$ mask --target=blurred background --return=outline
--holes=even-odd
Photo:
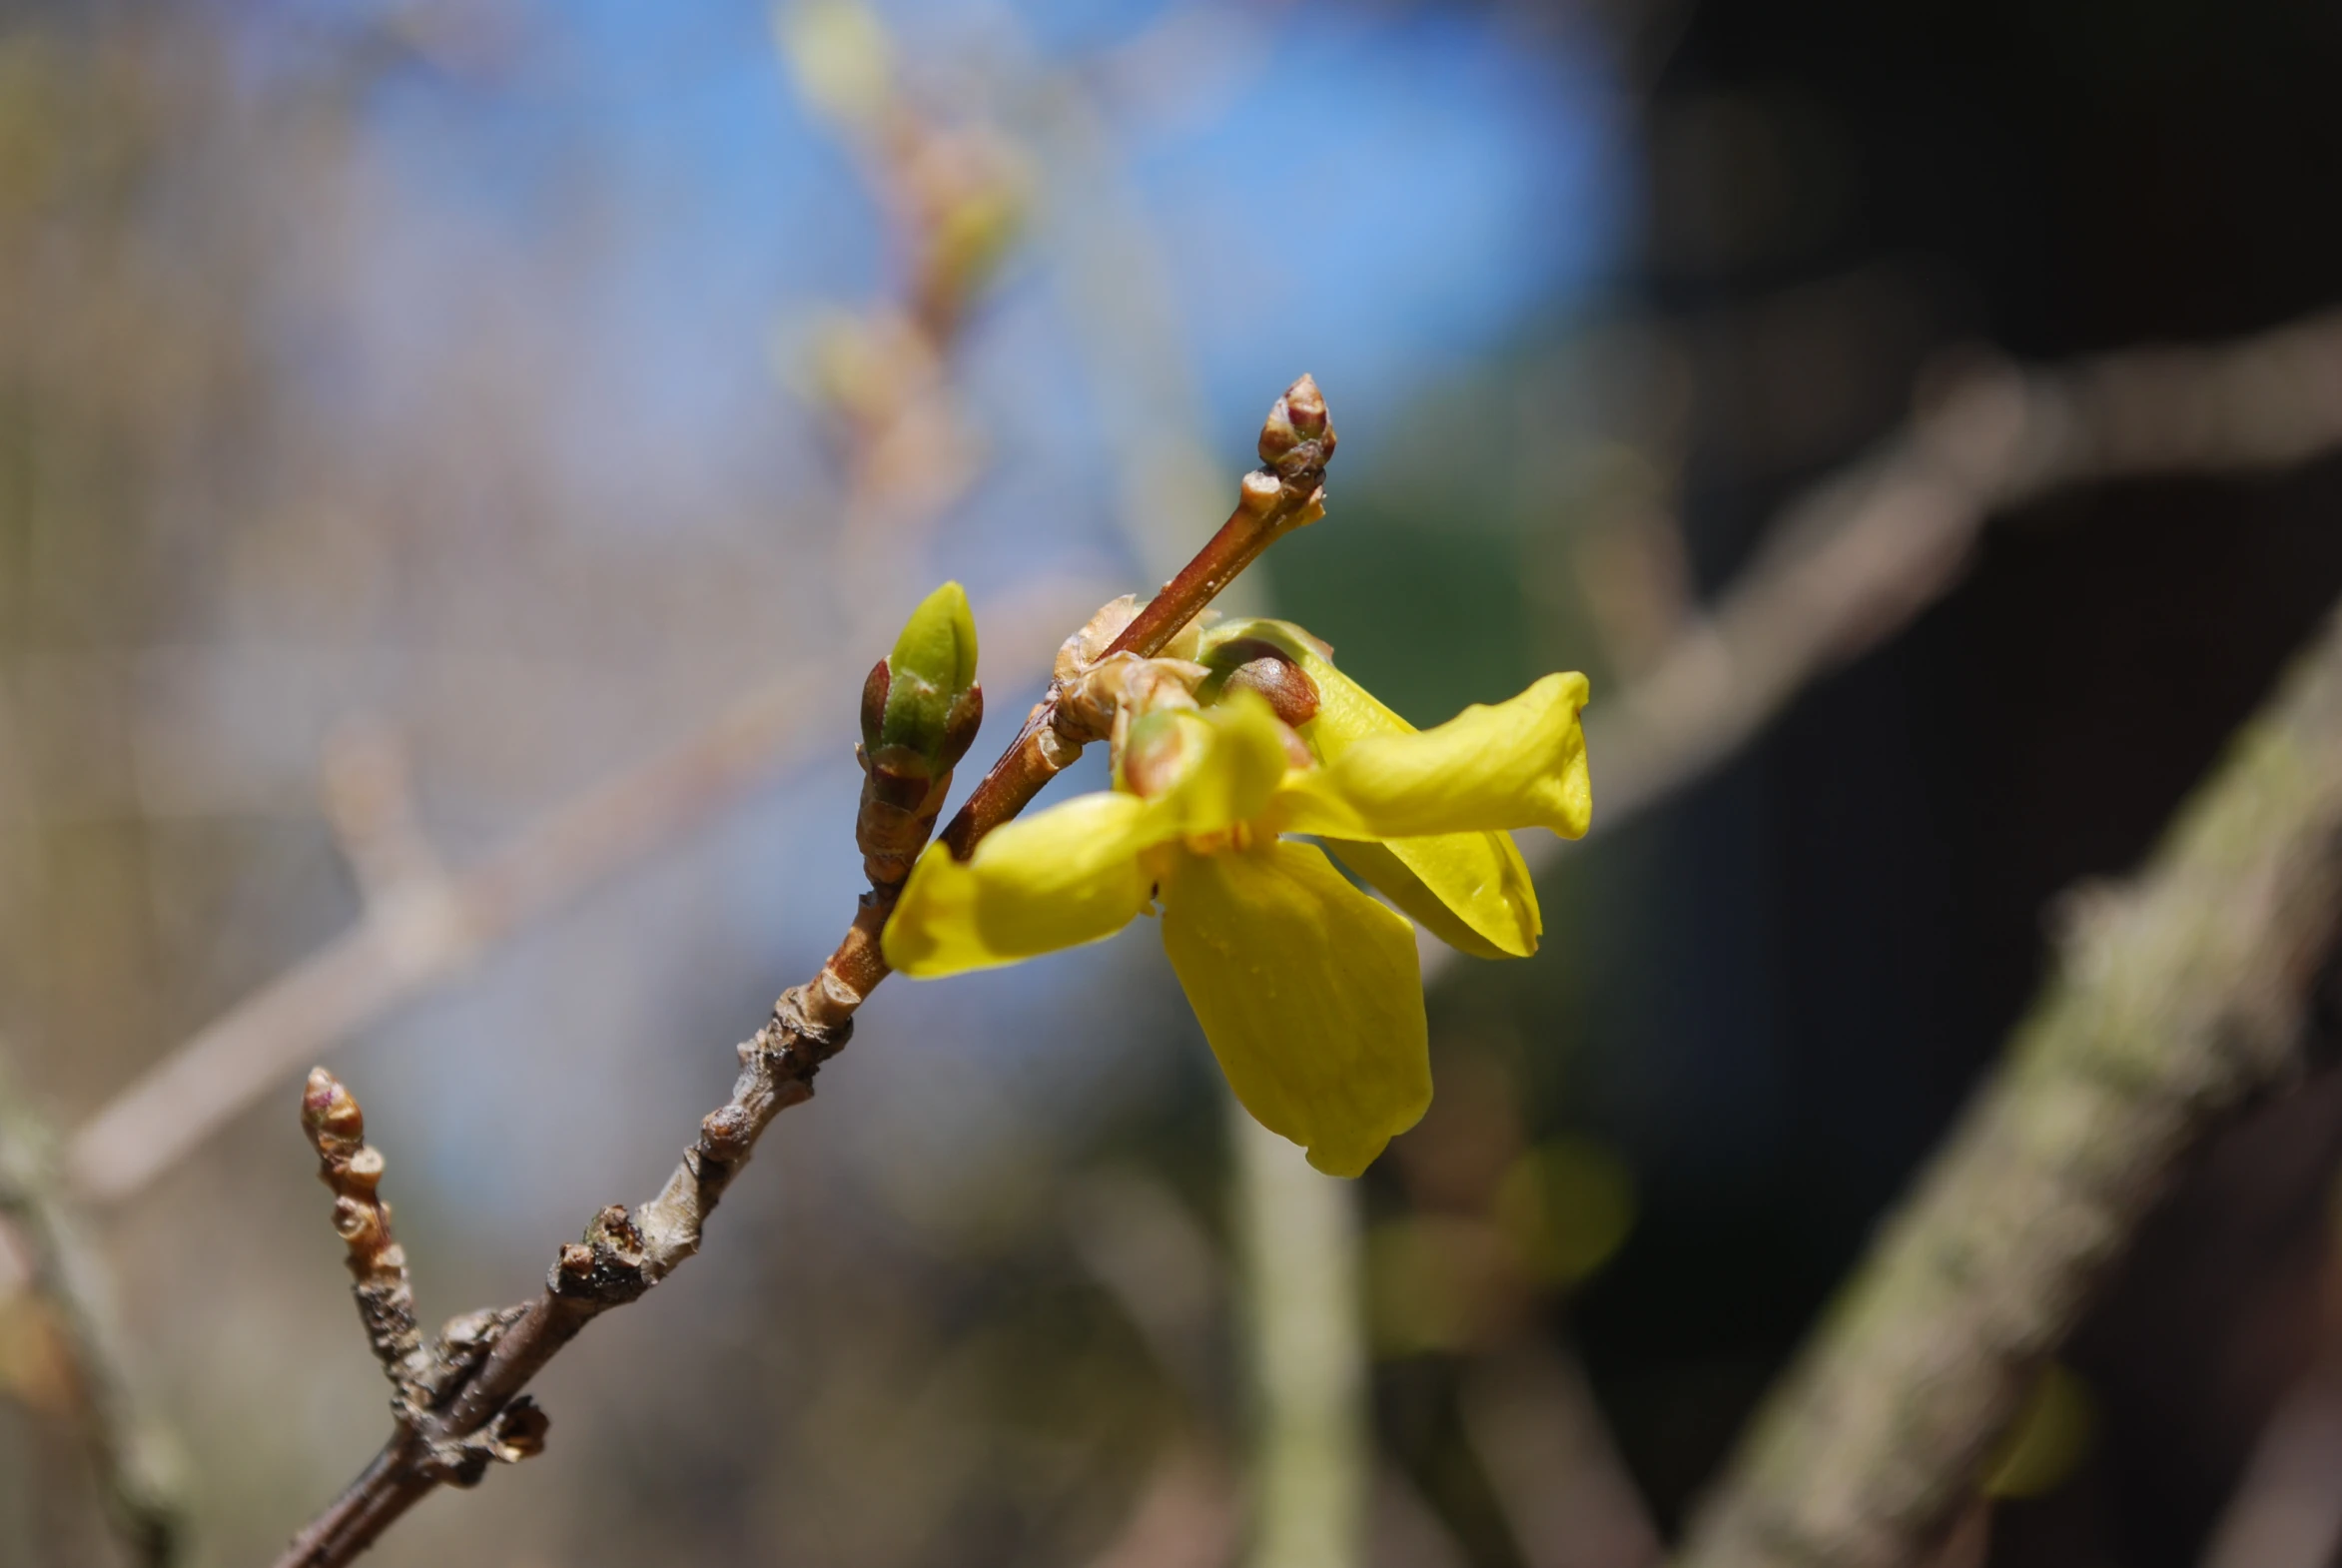
[[[1583,667],[1601,714],[1728,596],[1794,495],[1863,454],[1986,352],[2028,364],[2272,329],[2342,301],[2342,12],[2307,0],[1869,6],[1834,0],[1453,5],[1018,0],[551,6],[528,0],[0,5],[0,1054],[114,1289],[127,1381],[177,1447],[195,1563],[262,1561],[371,1456],[389,1427],[295,1111],[301,1075],[324,1060],[365,1103],[428,1320],[525,1295],[595,1207],[654,1189],[778,990],[812,973],[852,913],[855,701],[908,606],[948,576],[976,599],[992,718],[965,782],[1038,693],[1055,643],[1105,598],[1158,582],[1217,525],[1276,392],[1313,372],[1343,436],[1326,521],[1278,547],[1240,591],[1335,643],[1344,667],[1418,723]],[[2087,484],[1994,517],[1942,587],[1894,604],[1747,744],[1546,864],[1544,952],[1433,979],[1436,1107],[1335,1209],[1360,1226],[1369,1563],[1495,1568],[1635,1568],[1676,1525],[2028,999],[2060,892],[2129,869],[2342,587],[2342,459],[2269,468]],[[1098,949],[947,984],[895,983],[727,1201],[702,1262],[591,1331],[541,1379],[549,1453],[422,1506],[378,1549],[383,1564],[1219,1565],[1242,1555],[1259,1381],[1246,1370],[1241,1176],[1208,1054],[1145,928]],[[1982,1552],[1995,1564],[2192,1565],[2280,1403],[2338,1333],[2329,1261],[2342,1092],[2320,1080],[2231,1135],[2168,1206],[2073,1346]],[[22,1242],[0,1255],[0,1562],[115,1562],[84,1444],[88,1391]]]

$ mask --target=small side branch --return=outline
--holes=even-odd
[[[374,1353],[400,1394],[407,1395],[426,1368],[405,1255],[391,1233],[390,1207],[377,1192],[386,1165],[381,1153],[364,1142],[364,1118],[356,1101],[336,1078],[322,1067],[312,1071],[303,1096],[303,1126],[320,1158],[320,1177],[336,1196],[333,1221],[348,1250],[347,1265],[353,1277],[353,1291]]]
[[[2059,972],[2015,1033],[2007,1056],[1884,1233],[1839,1306],[1766,1408],[1691,1535],[1682,1568],[1907,1568],[1949,1533],[2046,1357],[2056,1350],[2146,1214],[2204,1135],[2241,1103],[2300,1074],[2309,1002],[2342,923],[2342,616],[2337,616],[2178,819],[2144,871],[2123,890],[2088,895],[2073,907]]]
[[[1695,618],[1614,701],[1594,705],[1587,718],[1590,753],[1600,760],[1603,796],[1596,831],[1607,833],[1738,749],[1812,682],[1884,641],[1958,582],[1987,520],[2060,491],[2141,476],[2264,472],[2318,457],[2342,445],[2342,313],[2325,313],[2246,339],[2198,347],[2137,350],[2030,368],[1979,355],[1921,401],[1911,420],[1867,455],[1795,497],[1775,519],[1758,554],[1708,612]]]

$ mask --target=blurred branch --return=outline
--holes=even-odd
[[[1575,1355],[1550,1341],[1528,1337],[1476,1369],[1461,1392],[1460,1409],[1467,1437],[1503,1509],[1528,1568],[1650,1568],[1661,1560],[1663,1547],[1642,1498],[1628,1474]]]
[[[1249,1535],[1243,1559],[1259,1568],[1355,1568],[1364,1561],[1366,1507],[1373,1476],[1361,1311],[1360,1213],[1350,1188],[1309,1169],[1294,1146],[1256,1123],[1228,1098],[1225,1125],[1235,1161],[1247,1383],[1251,1398]]]
[[[94,1463],[112,1523],[137,1561],[152,1568],[165,1568],[183,1556],[185,1506],[168,1440],[144,1413],[132,1389],[117,1334],[109,1285],[101,1263],[82,1239],[61,1198],[47,1132],[18,1100],[13,1085],[0,1076],[0,1215],[19,1242],[31,1270],[24,1285],[50,1309],[70,1361]]]
[[[1986,1084],[1753,1429],[1690,1537],[1683,1568],[1829,1564],[1836,1568],[1897,1568],[1922,1561],[1952,1526],[2041,1368],[2199,1140],[2240,1103],[2304,1073],[2305,1014],[2342,922],[2342,615],[2336,616],[2182,812],[2143,871],[2124,888],[2091,892],[2071,904],[2057,973],[2012,1038],[2007,1059]]]
[[[465,872],[404,881],[387,896],[370,897],[359,925],[266,985],[177,1048],[90,1118],[70,1139],[65,1168],[75,1190],[93,1202],[128,1198],[307,1061],[463,970],[502,940],[746,794],[805,748],[807,715],[817,697],[832,696],[860,673],[842,662],[801,665],[726,711],[713,725],[572,799],[525,828],[508,844]]]
[[[1187,1440],[1172,1445],[1152,1470],[1121,1532],[1088,1564],[1088,1568],[1224,1568],[1233,1555],[1237,1524],[1232,1498],[1234,1487],[1223,1463],[1206,1450]]]
[[[1866,457],[1793,498],[1744,572],[1612,701],[1595,703],[1585,721],[1601,784],[1595,832],[1608,833],[1690,784],[1738,750],[1810,684],[1888,639],[1958,582],[1975,541],[1991,517],[2068,487],[2161,473],[2254,471],[2297,463],[2342,446],[2342,313],[2328,313],[2229,345],[2121,353],[2030,371],[1998,362],[1972,363],[1923,397],[1912,421]],[[1600,1481],[1607,1446],[1582,1448],[1591,1484],[1630,1501],[1637,1495],[1623,1469]],[[1427,982],[1455,967],[1454,950],[1430,941],[1421,945]],[[1521,845],[1534,870],[1556,858],[1559,842],[1541,834]]]
[[[1601,771],[1597,831],[1609,832],[1736,751],[1813,681],[1884,641],[1955,584],[1987,519],[2065,488],[2157,474],[2245,472],[2293,464],[2342,446],[2342,313],[2328,313],[2255,337],[2213,347],[2126,352],[2038,369],[1978,360],[1924,396],[1910,423],[1869,455],[1792,500],[1743,574],[1612,703],[1597,702],[1588,712],[1589,749]]]
[[[777,39],[801,97],[855,155],[870,192],[884,211],[899,281],[893,297],[861,313],[831,312],[815,335],[806,372],[827,413],[848,476],[844,526],[848,569],[889,572],[904,546],[903,526],[934,517],[977,471],[977,440],[952,395],[950,361],[969,318],[1024,228],[1029,179],[1020,151],[1004,136],[982,121],[944,121],[907,89],[887,27],[862,0],[793,0],[774,12]]]
[[[360,926],[274,980],[170,1053],[75,1132],[66,1169],[78,1193],[101,1204],[127,1198],[308,1060],[470,966],[494,945],[709,818],[769,778],[802,745],[812,702],[829,698],[860,671],[802,665],[728,709],[707,728],[556,809],[469,873],[446,875],[417,826],[395,741],[376,726],[353,726],[328,743],[327,808],[368,903]],[[982,128],[946,129],[929,122],[898,86],[886,33],[854,0],[813,0],[783,18],[784,44],[808,97],[858,149],[907,259],[907,309],[889,309],[815,347],[814,388],[831,413],[847,478],[848,534],[869,514],[930,514],[947,504],[970,477],[947,397],[946,372],[962,326],[1015,232],[1022,206],[1020,171],[1010,152]],[[1057,625],[1096,604],[1100,591],[1045,582],[1028,589],[1013,606],[988,606],[988,619],[1018,629]]]
[[[403,1266],[373,1193],[382,1161],[363,1147],[363,1119],[343,1088],[320,1070],[304,1098],[304,1121],[338,1195],[337,1223],[348,1242],[371,1339],[399,1389],[391,1439],[356,1481],[292,1541],[278,1568],[335,1568],[356,1558],[412,1505],[442,1484],[472,1485],[491,1461],[517,1459],[540,1449],[546,1422],[522,1390],[595,1316],[638,1299],[699,1250],[705,1221],[778,1114],[813,1097],[814,1076],[849,1042],[859,1007],[890,972],[877,939],[934,819],[915,813],[877,840],[870,803],[886,795],[884,772],[866,758],[864,798],[856,826],[871,884],[845,937],[812,980],[783,992],[759,1033],[738,1048],[742,1069],[728,1102],[702,1119],[698,1136],[656,1196],[634,1208],[612,1203],[598,1212],[579,1240],[560,1247],[541,1294],[523,1304],[455,1319],[428,1351],[409,1350],[393,1304],[404,1292]],[[1125,626],[1110,646],[1062,673],[943,837],[963,854],[1021,807],[1096,734],[1097,715],[1070,698],[1092,666],[1121,651],[1150,659],[1275,537],[1318,514],[1332,433],[1314,384],[1303,376],[1273,405],[1259,437],[1263,467],[1244,476],[1236,509],[1218,534]],[[936,799],[950,786],[948,770],[933,781]],[[1051,765],[1035,779],[1033,758]],[[1068,648],[1090,651],[1079,633]],[[909,825],[922,844],[894,831]]]
[[[2313,1360],[2279,1400],[2211,1534],[2200,1560],[2204,1568],[2329,1568],[2342,1554],[2342,1227],[2333,1213],[2327,1215],[2326,1256],[2318,1287],[2319,1327]]]
[[[2342,1551],[2342,1358],[2330,1347],[2301,1381],[2288,1391],[2252,1453],[2240,1483],[2216,1524],[2202,1558],[2203,1568],[2328,1568]]]
[[[802,755],[811,736],[807,721],[862,673],[842,658],[800,665],[724,711],[712,724],[557,807],[472,868],[448,875],[430,861],[374,852],[366,813],[377,805],[393,821],[400,808],[360,802],[381,778],[362,784],[349,775],[386,768],[379,739],[349,743],[372,758],[340,757],[329,766],[329,805],[370,895],[358,926],[268,984],[173,1051],[89,1119],[67,1145],[66,1172],[76,1195],[101,1204],[128,1198],[308,1061],[467,969],[495,946],[648,854],[711,820]],[[1009,629],[1001,644],[1012,657],[1038,656],[1045,631],[1089,608],[1103,589],[1053,580],[985,609],[986,624]],[[366,874],[365,867],[387,859],[400,871],[389,880]]]

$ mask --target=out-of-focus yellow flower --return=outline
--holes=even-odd
[[[936,844],[921,859],[883,936],[888,962],[914,978],[987,968],[1109,937],[1160,901],[1167,952],[1238,1101],[1265,1127],[1304,1146],[1319,1171],[1353,1176],[1424,1113],[1431,1097],[1426,1030],[1413,933],[1406,920],[1350,885],[1317,847],[1281,835],[1314,834],[1364,879],[1443,938],[1485,957],[1533,952],[1541,928],[1533,890],[1507,829],[1540,826],[1574,839],[1589,827],[1591,800],[1579,714],[1589,690],[1582,674],[1551,674],[1504,704],[1470,707],[1450,722],[1418,733],[1335,670],[1317,643],[1284,622],[1249,621],[1213,628],[1202,651],[1223,673],[1200,687],[1201,710],[1160,710],[1133,718],[1118,759],[1116,790],[1083,796],[995,830],[964,863]],[[1315,687],[1315,711],[1290,729],[1229,669],[1255,648],[1302,670]]]

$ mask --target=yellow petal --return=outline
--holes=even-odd
[[[1542,927],[1534,887],[1518,850],[1506,832],[1490,831],[1399,839],[1385,846],[1328,837],[1329,848],[1357,875],[1447,944],[1480,957],[1528,956],[1536,950]],[[1337,669],[1305,632],[1288,622],[1258,619],[1215,625],[1207,640],[1214,643],[1232,638],[1258,638],[1281,648],[1313,679],[1321,701],[1316,715],[1298,731],[1322,761],[1335,762],[1359,742],[1382,736],[1416,734],[1414,727]]]
[[[941,843],[931,845],[917,864],[882,935],[888,964],[911,977],[929,978],[996,966],[1105,938],[1120,930],[1151,901],[1152,879],[1139,860],[1145,850],[1171,836],[1147,803],[1124,793],[1101,792],[1082,796],[997,829],[983,839],[969,862],[958,862]]]
[[[889,964],[921,979],[998,966],[1112,936],[1150,903],[1154,877],[1139,859],[1149,849],[1180,839],[1216,833],[1262,813],[1289,764],[1277,722],[1259,698],[1247,695],[1203,715],[1173,714],[1181,747],[1172,782],[1149,799],[1118,791],[1086,795],[997,829],[982,840],[968,863],[957,862],[939,843],[922,854],[881,939]]]
[[[1447,945],[1481,958],[1526,957],[1536,952],[1542,921],[1528,869],[1507,833],[1477,833],[1394,840],[1384,845],[1362,840],[1326,839],[1325,846],[1351,871]]]
[[[1305,1147],[1313,1167],[1337,1176],[1358,1176],[1392,1138],[1418,1122],[1431,1098],[1426,1026],[1412,931],[1406,921],[1348,884],[1314,846],[1269,839],[1246,851],[1203,856],[1182,853],[1164,891],[1166,949],[1238,1102],[1263,1126]]]
[[[1355,740],[1319,768],[1289,775],[1277,798],[1282,827],[1334,837],[1385,840],[1541,825],[1568,839],[1582,836],[1591,822],[1591,798],[1580,715],[1589,691],[1583,674],[1549,674],[1516,697],[1497,705],[1473,705],[1448,722],[1418,734],[1372,736]]]
[[[1316,685],[1320,699],[1316,716],[1300,727],[1300,733],[1321,759],[1331,759],[1355,740],[1378,735],[1415,733],[1413,726],[1336,668],[1314,639],[1294,623],[1264,618],[1223,622],[1211,628],[1203,641],[1206,650],[1233,639],[1255,639],[1268,642],[1290,657]]]
[[[1175,782],[1148,802],[1166,837],[1209,834],[1262,815],[1290,765],[1280,725],[1258,694],[1242,691],[1203,714],[1168,714],[1187,752],[1178,759]]]

